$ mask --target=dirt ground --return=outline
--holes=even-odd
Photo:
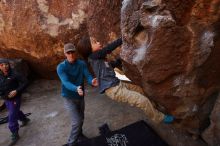
[[[26,127],[20,128],[19,133],[21,137],[17,145],[18,146],[59,146],[65,143],[68,137],[70,130],[70,119],[63,105],[63,100],[60,94],[60,85],[59,81],[38,80],[29,86],[27,90],[23,95],[23,100],[21,109],[26,113],[31,111],[32,115],[30,116],[31,122]],[[85,134],[89,137],[93,137],[98,135],[98,127],[107,122],[112,130],[120,128],[128,124],[142,119],[145,117],[140,111],[125,104],[119,105],[103,95],[97,94],[98,90],[89,86],[86,91],[86,95],[85,100],[86,104],[84,125],[83,129]],[[0,126],[0,146],[6,146],[10,141],[10,133],[7,127],[7,123]],[[4,112],[0,113],[2,115],[7,115],[6,109]]]
[[[31,120],[30,124],[25,127],[19,129],[20,138],[21,137],[16,146],[60,146],[66,142],[69,135],[70,129],[70,119],[63,105],[63,101],[60,95],[60,82],[55,80],[36,80],[28,87],[26,91],[23,95],[23,100],[21,108],[24,113],[32,112],[32,115],[28,116]],[[93,137],[99,135],[98,127],[105,123],[109,124],[110,130],[115,130],[140,120],[144,120],[151,124],[152,124],[147,118],[141,110],[135,108],[123,103],[118,103],[113,101],[104,95],[99,95],[97,88],[87,87],[86,92],[85,100],[86,104],[85,115],[85,119],[83,129],[85,135],[89,137]],[[175,128],[174,130],[171,125],[159,124],[161,125],[152,125],[155,129],[170,145],[181,146],[205,146],[204,142],[198,141],[194,141],[188,136],[181,134],[176,134]],[[0,127],[0,146],[7,146],[10,141],[10,133],[7,127],[7,124],[2,124]],[[0,112],[0,117],[7,115],[7,111],[5,110],[2,112]]]

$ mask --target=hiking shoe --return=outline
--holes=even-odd
[[[11,144],[10,142],[9,146],[14,146],[16,144],[20,137],[19,136],[18,132],[14,132],[16,133],[12,133],[11,138]]]
[[[30,121],[30,119],[28,118],[24,118],[26,119],[22,121],[20,127],[23,127],[27,125]]]
[[[163,121],[163,122],[168,124],[173,122],[174,120],[174,116],[170,115],[165,115]]]

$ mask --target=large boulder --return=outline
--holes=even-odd
[[[105,44],[115,39],[121,35],[120,24],[120,13],[122,2],[122,0],[105,1],[101,0],[90,0],[89,4],[88,13],[87,24],[90,37],[91,36],[95,38],[103,44]]]
[[[120,15],[121,1],[115,1],[75,0],[58,1],[50,0],[35,0],[31,1],[21,0],[2,0],[0,3],[0,57],[17,58],[22,58],[27,60],[33,70],[44,77],[54,78],[56,66],[59,62],[64,59],[63,50],[63,43],[70,42],[76,44],[81,37],[88,36],[88,32],[94,37],[104,44],[120,36]],[[88,29],[86,28],[88,23]]]
[[[220,144],[220,116],[219,117],[220,109],[220,95],[218,95],[218,98],[216,102],[213,110],[210,117],[211,121],[210,119],[211,123],[210,126],[203,132],[202,136],[205,141],[211,146],[219,146]]]
[[[76,43],[79,38],[87,33],[85,21],[86,17],[86,9],[88,2],[87,0],[67,0],[63,1],[55,0],[34,0],[30,1],[24,0],[1,0],[0,3],[0,57],[17,58],[22,58],[28,61],[32,69],[36,72],[45,77],[51,77],[55,71],[56,65],[64,58],[63,51],[63,43],[69,42]]]
[[[120,15],[122,3],[122,0],[116,0],[108,1],[110,0],[105,1],[101,0],[90,0],[88,10],[87,26],[88,30],[90,36],[93,37],[97,40],[102,44],[105,45],[116,39],[121,36],[120,21],[121,23]],[[112,54],[108,56],[108,59],[114,59],[119,56],[120,50],[121,49],[116,49]]]
[[[122,7],[121,20],[121,26],[123,38],[123,43],[121,55],[124,61],[124,69],[127,76],[142,87],[148,97],[154,101],[162,111],[175,115],[178,119],[183,119],[180,125],[189,131],[195,134],[199,134],[201,130],[207,126],[207,119],[212,109],[216,99],[213,93],[219,90],[220,80],[219,76],[220,72],[220,64],[219,60],[220,56],[220,25],[219,21],[220,11],[220,0],[209,0],[205,1],[199,0],[141,0],[137,1],[133,0],[125,0]]]

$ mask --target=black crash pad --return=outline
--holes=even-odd
[[[3,124],[8,123],[8,116],[4,117],[0,117],[0,124]],[[26,113],[25,116],[30,116],[32,114],[30,113]]]
[[[159,137],[153,130],[150,126],[148,126],[146,122],[142,121],[138,121],[138,122],[132,124],[118,130],[113,131],[109,131],[101,135],[79,143],[79,146],[168,146],[168,144]]]

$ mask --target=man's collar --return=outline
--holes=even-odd
[[[71,63],[66,59],[65,61],[69,64],[75,64],[77,62],[77,58],[73,63]]]

